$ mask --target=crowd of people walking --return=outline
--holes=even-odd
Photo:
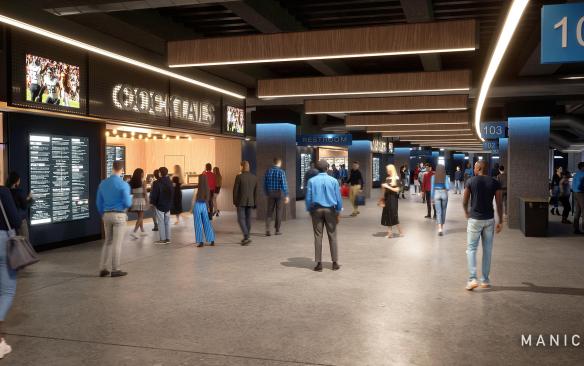
[[[490,271],[494,234],[500,232],[507,208],[507,172],[502,164],[488,174],[486,161],[478,160],[473,167],[468,163],[464,170],[458,165],[453,175],[453,183],[444,165],[421,164],[410,171],[406,165],[397,169],[392,163],[386,166],[387,177],[381,185],[381,197],[377,203],[381,208],[381,225],[387,227],[387,238],[405,236],[399,217],[399,202],[414,185],[412,198],[419,194],[426,207],[426,219],[435,218],[438,236],[444,236],[450,190],[462,195],[462,207],[467,220],[467,259],[468,271],[467,290],[490,287]],[[154,231],[159,232],[155,244],[166,245],[171,243],[171,214],[177,218],[175,224],[180,223],[183,210],[183,174],[180,166],[175,166],[172,175],[166,166],[153,171],[154,178],[149,189],[144,170],[137,168],[127,183],[122,178],[124,166],[119,160],[112,165],[112,175],[99,184],[96,199],[96,208],[102,218],[105,238],[103,243],[98,273],[100,277],[122,277],[128,274],[120,268],[123,247],[127,233],[128,211],[136,214],[136,220],[129,235],[133,240],[145,235],[144,222],[146,211],[153,212]],[[311,218],[314,237],[315,259],[315,271],[323,271],[322,244],[325,229],[329,242],[333,270],[340,270],[337,230],[343,208],[342,192],[345,185],[352,208],[350,216],[354,218],[360,214],[359,207],[364,197],[365,181],[358,162],[354,161],[349,172],[344,165],[331,167],[325,160],[312,163],[301,185],[306,189],[305,207]],[[9,265],[7,248],[13,228],[22,237],[29,237],[27,215],[35,197],[20,188],[21,181],[18,174],[10,173],[4,187],[0,188],[0,329],[14,298],[17,272]],[[220,169],[208,163],[198,179],[198,184],[191,203],[196,247],[215,246],[216,236],[212,220],[220,215],[217,198],[223,185]],[[575,234],[584,234],[579,222],[584,208],[584,162],[580,162],[574,175],[560,167],[556,168],[550,183],[551,215],[562,215],[562,223],[573,225]],[[290,202],[286,172],[280,158],[275,158],[263,177],[263,192],[265,199],[265,236],[282,235],[283,208]],[[233,186],[233,201],[242,235],[241,246],[251,244],[252,211],[257,208],[260,191],[259,179],[251,172],[249,161],[242,161]],[[476,255],[480,243],[483,251],[481,277],[478,277]],[[0,343],[0,359],[12,349],[2,337]],[[568,219],[573,208],[573,223]],[[560,214],[559,205],[564,208]]]

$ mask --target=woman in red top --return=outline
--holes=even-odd
[[[436,212],[435,208],[432,204],[431,200],[432,182],[431,184],[432,177],[434,173],[432,169],[432,165],[428,164],[426,166],[426,172],[423,177],[422,187],[422,191],[425,196],[425,199],[427,207],[427,214],[424,218],[431,218],[431,208],[434,207],[434,218],[436,218]]]

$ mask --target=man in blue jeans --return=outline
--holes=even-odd
[[[498,233],[502,230],[502,193],[500,183],[495,179],[487,175],[487,165],[484,160],[480,160],[475,163],[473,176],[466,181],[463,199],[463,209],[468,220],[467,229],[467,257],[469,277],[466,289],[470,291],[478,287],[485,288],[490,288],[490,282],[489,277],[493,244],[494,231]],[[477,280],[477,273],[476,254],[479,242],[482,237],[483,254],[482,263],[482,275],[480,285]],[[498,218],[498,223],[495,224],[493,202],[493,198],[495,198]],[[469,209],[469,199],[471,204]]]

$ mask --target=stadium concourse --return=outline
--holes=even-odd
[[[39,365],[50,359],[54,365],[364,365],[415,364],[458,365],[476,361],[480,364],[577,364],[583,355],[579,347],[563,347],[549,352],[534,348],[539,333],[554,333],[557,328],[576,333],[584,327],[584,318],[580,317],[584,298],[581,238],[570,237],[568,231],[558,238],[535,238],[527,242],[518,231],[505,230],[495,238],[491,289],[466,292],[466,226],[459,196],[448,206],[449,223],[444,237],[437,236],[432,225],[423,224],[424,206],[417,196],[400,201],[405,237],[388,239],[379,223],[381,209],[373,204],[365,207],[355,219],[343,212],[339,226],[340,272],[331,271],[328,250],[324,249],[325,268],[322,273],[311,271],[314,264],[310,218],[305,215],[283,224],[281,237],[264,237],[261,224],[255,225],[250,247],[241,247],[234,215],[226,215],[215,222],[219,239],[215,247],[195,248],[190,219],[174,231],[175,238],[170,246],[152,246],[150,237],[128,242],[124,248],[123,266],[130,274],[121,281],[113,279],[96,280],[94,270],[101,245],[99,241],[42,253],[41,262],[21,275],[17,298],[7,330],[14,349],[9,365]],[[522,336],[533,335],[533,347],[522,346]],[[560,228],[559,218],[550,224]]]

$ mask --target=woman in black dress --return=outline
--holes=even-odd
[[[382,203],[383,207],[381,222],[382,226],[388,226],[388,231],[387,238],[392,238],[394,236],[392,227],[397,226],[398,232],[399,232],[398,236],[403,236],[403,232],[398,220],[398,201],[401,185],[400,178],[393,163],[386,166],[388,176],[385,183],[382,184],[382,188],[384,194]]]
[[[176,220],[175,225],[178,225],[180,222],[180,216],[183,210],[182,203],[182,192],[180,179],[177,175],[172,178],[173,186],[173,191],[171,209],[171,214],[176,216]]]

